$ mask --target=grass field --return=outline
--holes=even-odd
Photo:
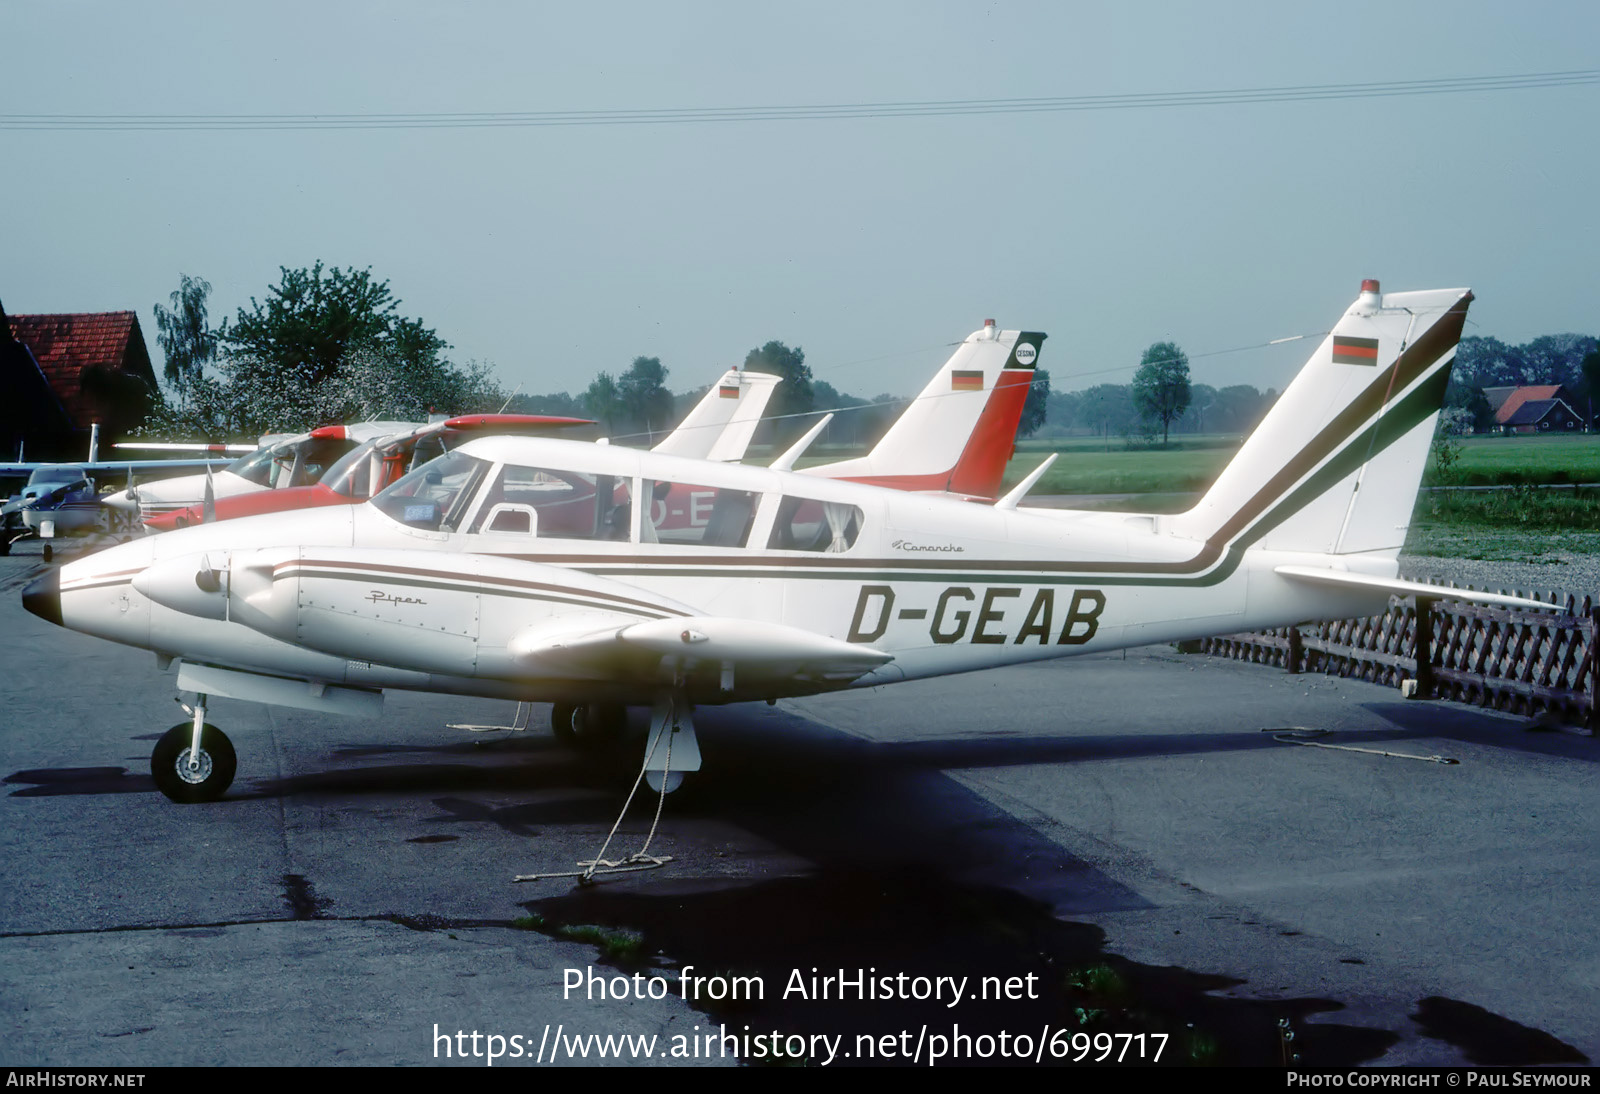
[[[1419,497],[1407,548],[1416,553],[1453,557],[1526,558],[1555,553],[1600,555],[1600,490],[1542,489],[1538,486],[1600,482],[1600,434],[1551,436],[1468,437],[1461,440],[1454,465],[1444,471],[1430,463],[1423,482],[1430,486],[1496,486],[1498,490],[1425,490]],[[1171,513],[1187,510],[1233,456],[1242,441],[1237,435],[1185,435],[1164,448],[1093,437],[1021,441],[1006,471],[1006,487],[1019,482],[1053,451],[1060,455],[1030,495],[1127,495],[1111,499],[1084,500],[1080,507],[1116,511]],[[862,454],[842,449],[812,454],[800,462],[804,466]]]
[[[1467,438],[1462,441],[1454,465],[1444,472],[1430,463],[1425,483],[1504,487],[1496,490],[1428,490],[1420,494],[1407,546],[1414,553],[1453,557],[1525,558],[1551,554],[1600,554],[1600,490],[1538,489],[1543,485],[1600,482],[1600,435]],[[1237,450],[1237,437],[1199,437],[1176,442],[1168,449],[1129,449],[1089,439],[1065,445],[1024,441],[1007,470],[1007,483],[1018,481],[1052,450],[1061,455],[1032,494],[1126,494],[1132,497],[1086,503],[1087,508],[1147,512],[1181,512],[1193,502]]]
[[[1427,483],[1453,485],[1546,484],[1600,482],[1600,434],[1550,436],[1528,435],[1469,437],[1460,441],[1460,457],[1448,474],[1441,474],[1438,468],[1430,468]]]
[[[1109,450],[1104,440],[1094,439],[1021,443],[1008,467],[1005,481],[1008,486],[1020,481],[1053,451],[1061,455],[1031,492],[1038,494],[1076,494],[1192,492],[1203,490],[1219,473],[1239,446],[1238,436],[1190,436],[1167,447],[1128,447],[1119,439],[1112,439]]]

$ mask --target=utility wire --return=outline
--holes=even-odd
[[[1600,85],[1600,68],[1552,72],[1339,84],[1294,85],[1278,87],[1021,98],[646,109],[481,112],[254,114],[36,114],[0,113],[0,130],[236,130],[399,129],[690,124],[1068,112],[1363,99]]]

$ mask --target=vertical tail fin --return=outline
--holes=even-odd
[[[1403,544],[1472,293],[1465,289],[1383,294],[1371,279],[1196,507],[1163,523],[1169,532],[1196,539],[1259,545],[1268,549],[1395,558]]]
[[[991,319],[983,329],[968,336],[916,399],[912,401],[868,456],[808,469],[806,473],[909,490],[945,491],[983,497],[998,497],[1001,479],[1014,448],[1017,427],[1033,381],[1044,333],[996,330]]]
[[[707,392],[674,431],[655,446],[652,451],[665,454],[718,461],[736,461],[742,459],[775,387],[781,377],[731,368]]]

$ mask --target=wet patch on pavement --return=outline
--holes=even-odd
[[[557,935],[580,923],[640,932],[645,953],[662,953],[706,976],[759,976],[762,999],[692,1000],[730,1030],[781,1030],[787,1033],[883,1036],[921,1029],[978,1035],[1101,1034],[1168,1034],[1161,1062],[1284,1065],[1293,1051],[1309,1066],[1353,1066],[1380,1058],[1400,1037],[1391,1031],[1309,1020],[1342,1006],[1319,998],[1263,999],[1218,996],[1241,986],[1235,979],[1177,968],[1143,966],[1106,952],[1100,928],[1057,918],[1047,904],[1006,889],[949,882],[917,867],[884,865],[873,869],[831,869],[814,875],[696,893],[600,884],[524,904],[540,930]],[[870,976],[966,977],[973,993],[984,976],[1030,984],[1033,998],[966,1000],[953,1008],[938,1000],[808,998],[786,990],[815,976],[858,974]]]
[[[1411,1017],[1420,1026],[1424,1036],[1454,1045],[1474,1064],[1488,1066],[1555,1064],[1586,1064],[1590,1062],[1586,1055],[1548,1033],[1522,1025],[1473,1004],[1432,995],[1419,1001],[1417,1011]]]

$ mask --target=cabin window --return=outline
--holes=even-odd
[[[771,549],[804,551],[822,553],[841,553],[850,549],[858,538],[863,518],[862,510],[854,505],[794,497],[786,497],[781,500],[768,545]]]
[[[689,546],[741,548],[746,547],[754,517],[758,495],[752,492],[685,482],[645,479],[642,487],[651,500],[640,529],[642,542]]]
[[[523,533],[544,538],[588,539],[628,539],[627,491],[611,476],[593,475],[571,470],[503,464],[479,503],[470,533]]]
[[[405,476],[373,498],[373,504],[391,518],[409,527],[437,531],[450,531],[461,518],[489,467],[486,462],[457,451],[430,462]]]

